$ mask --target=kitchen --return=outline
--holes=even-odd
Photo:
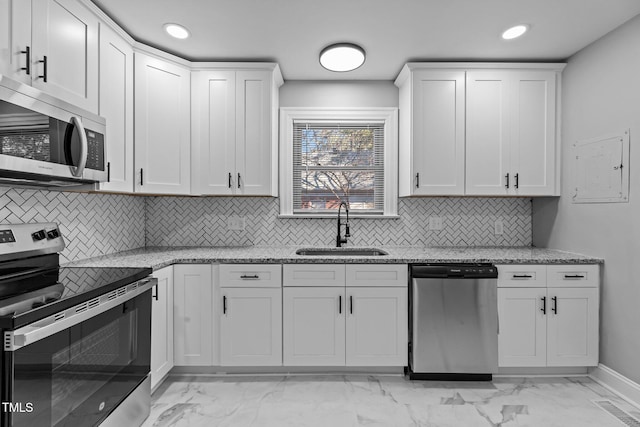
[[[237,64],[247,60],[278,63],[285,83],[269,93],[279,96],[280,122],[271,127],[282,130],[283,111],[291,115],[306,109],[400,109],[399,133],[403,133],[400,89],[394,83],[405,63],[468,61],[460,67],[469,67],[469,62],[504,61],[563,64],[558,111],[560,149],[557,196],[535,197],[472,197],[459,193],[432,193],[432,197],[407,197],[401,186],[413,184],[411,166],[398,170],[399,192],[394,219],[359,218],[351,209],[349,247],[416,248],[451,247],[447,259],[466,259],[463,247],[535,247],[582,253],[605,262],[601,266],[598,366],[589,368],[591,381],[601,381],[637,403],[640,374],[636,362],[640,341],[637,309],[638,287],[634,285],[631,266],[637,253],[633,184],[626,203],[574,203],[572,144],[631,128],[631,136],[640,116],[631,99],[638,89],[634,79],[640,65],[636,43],[640,26],[636,2],[589,2],[593,16],[583,27],[598,28],[563,53],[552,56],[546,51],[525,50],[527,44],[544,32],[542,13],[496,1],[494,6],[512,10],[490,35],[493,50],[456,50],[462,36],[435,37],[448,32],[431,17],[428,25],[418,26],[438,41],[432,51],[398,33],[396,43],[412,47],[406,55],[386,41],[384,57],[373,46],[353,31],[310,40],[292,37],[286,45],[307,61],[287,62],[284,55],[259,46],[236,55],[217,44],[207,54],[183,53],[199,38],[192,27],[193,39],[171,41],[160,33],[168,16],[158,17],[158,22],[135,13],[118,15],[114,5],[113,18],[132,33],[127,34],[93,4],[81,1],[87,18],[100,23],[99,46],[86,69],[95,79],[84,87],[94,91],[93,96],[82,97],[40,89],[107,118],[108,156],[111,163],[111,179],[106,192],[60,192],[18,187],[2,187],[3,225],[36,222],[58,223],[67,246],[60,254],[62,265],[104,255],[113,255],[95,262],[118,267],[119,252],[153,247],[273,247],[270,254],[258,256],[267,261],[286,264],[295,255],[278,252],[283,247],[333,247],[336,239],[336,212],[328,218],[290,218],[283,210],[282,176],[278,176],[284,162],[270,170],[268,194],[280,193],[280,197],[239,197],[239,193],[208,192],[218,197],[191,197],[191,189],[202,182],[199,163],[188,156],[171,157],[173,152],[137,154],[146,138],[137,109],[141,106],[133,60],[163,60],[176,77],[188,69],[191,77],[212,71],[230,72],[219,64],[192,64],[181,57],[231,60]],[[145,252],[125,261],[132,267],[152,267],[156,272],[175,263],[173,276],[190,262],[201,264],[249,261],[245,253],[217,252],[214,256],[196,248],[167,255]],[[317,56],[324,46],[341,41],[362,43],[368,54],[364,66],[352,72],[336,74],[321,69]],[[172,117],[171,127],[157,121],[145,130],[159,141],[165,131],[188,147],[198,140],[195,108]],[[498,33],[516,21],[530,21],[527,13],[539,18],[521,41],[500,42]],[[179,58],[142,45],[155,39],[137,33],[136,20],[157,26],[158,44]],[[153,187],[154,174],[169,170],[182,172],[171,188]],[[150,109],[169,96],[182,96],[187,106],[193,102],[191,95],[158,91],[148,97]],[[104,102],[122,86],[130,91],[119,109]],[[409,264],[424,257],[390,251],[393,258]],[[117,67],[123,64],[132,68],[119,86]],[[368,74],[379,62],[387,63],[387,74]],[[173,397],[166,400],[153,394],[160,404],[175,400],[179,408],[193,408]],[[548,49],[563,42],[552,37],[539,43]],[[265,5],[257,14],[276,19],[274,11]],[[316,6],[312,11],[327,20],[325,7]],[[173,374],[199,373],[192,368],[175,369]],[[463,411],[476,406],[456,398]],[[511,417],[525,423],[528,415],[512,413]],[[471,34],[488,31],[476,22]],[[278,165],[278,151],[269,153],[272,164]],[[564,21],[582,19],[575,10]],[[352,425],[338,418],[325,424]],[[34,35],[33,60],[39,60]],[[631,167],[629,181],[636,182],[635,170]],[[157,409],[155,419],[172,405]],[[501,419],[499,412],[489,417],[495,423]],[[109,14],[110,5],[95,2]],[[55,61],[49,67],[55,84]],[[57,2],[71,9],[72,0]],[[244,44],[251,46],[260,30]],[[232,170],[233,186],[236,190],[236,171]],[[498,259],[504,260],[513,255],[504,252]],[[438,425],[455,425],[443,418]],[[626,408],[637,418],[639,410]],[[122,52],[131,55],[122,63]],[[534,404],[529,407],[533,424]],[[590,409],[610,416],[598,407]],[[586,6],[574,4],[575,8],[586,10]],[[227,4],[229,14],[237,10]],[[358,372],[344,367],[344,373]],[[437,394],[450,398],[454,393]],[[285,44],[280,38],[273,45]]]

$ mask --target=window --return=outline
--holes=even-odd
[[[281,160],[281,216],[334,216],[341,202],[346,202],[352,215],[380,217],[396,216],[397,212],[397,135],[397,109],[355,110],[336,110],[282,109]]]

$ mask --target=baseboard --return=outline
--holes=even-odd
[[[606,388],[619,395],[640,409],[640,385],[605,365],[599,364],[598,367],[593,368],[589,373],[590,378],[602,385]]]

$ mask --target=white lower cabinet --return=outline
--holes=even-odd
[[[407,287],[390,288],[382,287],[347,287],[346,328],[346,366],[405,366],[407,362]]]
[[[344,287],[288,287],[283,289],[283,360],[285,366],[345,366],[345,328]]]
[[[222,300],[220,320],[220,365],[225,366],[282,366],[282,306],[281,265],[220,265],[221,296]]]
[[[284,285],[283,294],[283,362],[285,366],[405,366],[407,362],[407,265],[320,265],[291,264],[283,266]],[[320,286],[323,277],[327,280],[327,286]],[[310,281],[317,286],[304,286]],[[308,280],[301,282],[302,275]],[[369,268],[374,274],[366,273]]]
[[[503,274],[503,269],[499,266],[498,298],[499,330],[499,367],[596,366],[598,362],[599,328],[599,310],[598,265],[574,266],[547,266],[547,275],[532,275],[530,266],[521,266],[522,274],[513,273],[514,266],[509,267],[511,274]],[[513,280],[513,275],[522,276],[521,281]]]
[[[169,266],[153,273],[153,277],[158,278],[158,284],[152,291],[152,313],[151,336],[151,388],[154,389],[164,378],[174,366],[174,342],[173,317],[174,303],[173,294],[174,290],[173,277],[173,267]]]
[[[213,364],[214,320],[213,311],[214,303],[213,292],[214,284],[212,278],[212,264],[184,264],[174,266],[174,361],[176,366],[209,366]]]

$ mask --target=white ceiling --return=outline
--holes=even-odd
[[[640,13],[640,0],[91,0],[123,27],[134,39],[190,60],[223,61],[272,61],[280,63],[285,80],[394,80],[405,61],[562,61],[623,23]],[[361,45],[367,51],[367,60],[361,68],[348,73],[333,73],[321,68],[317,56],[324,46],[337,42],[349,42]],[[504,42],[499,36],[504,29],[519,23],[531,24],[530,32],[519,39]],[[180,23],[189,29],[192,36],[185,40],[171,39],[161,27],[168,22]]]

